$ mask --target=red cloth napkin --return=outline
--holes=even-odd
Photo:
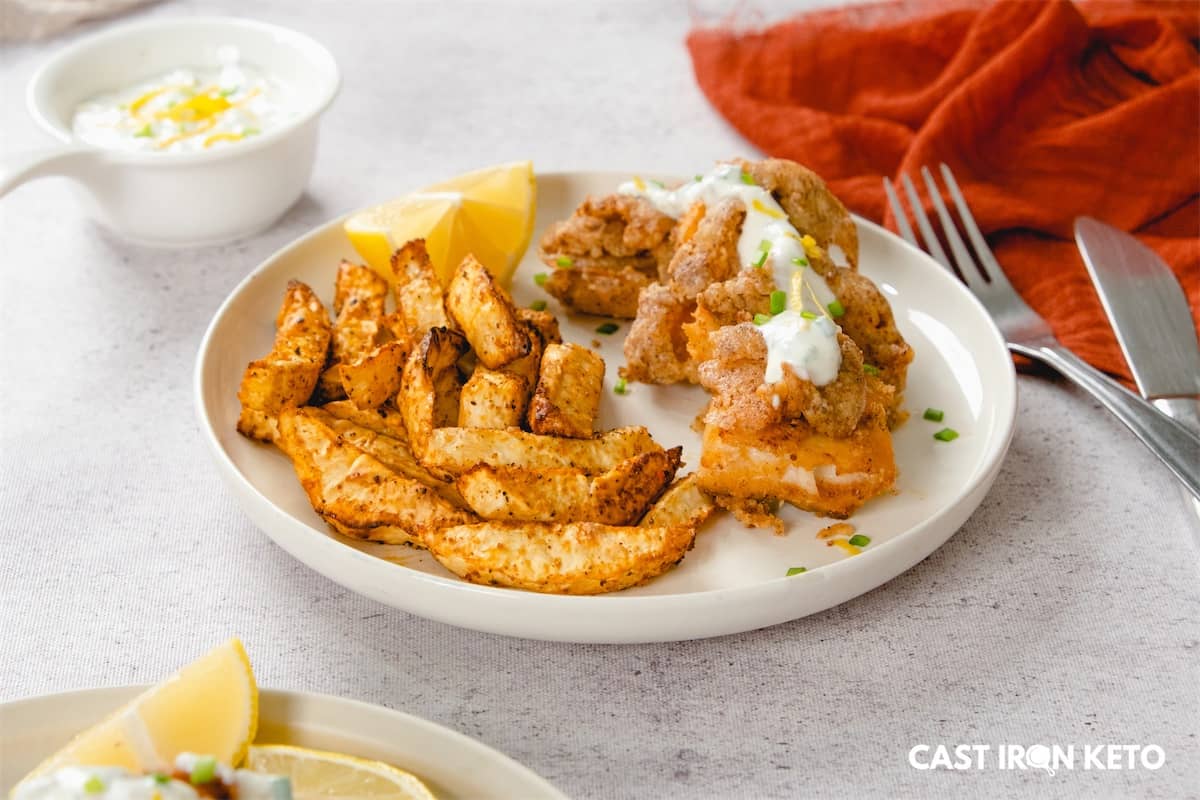
[[[910,2],[884,3],[811,13],[756,32],[738,32],[729,27],[696,29],[687,37],[697,80],[710,101],[743,135],[768,154],[793,159],[817,171],[852,211],[894,227],[880,180],[946,162],[953,171],[977,219],[1009,277],[1032,307],[1046,317],[1063,344],[1096,366],[1129,380],[1130,374],[1072,239],[1073,218],[1087,214],[1136,234],[1170,264],[1184,286],[1195,318],[1200,302],[1200,2],[1026,2],[1007,0],[993,4]]]

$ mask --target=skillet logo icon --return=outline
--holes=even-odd
[[[1016,744],[975,744],[937,745],[917,744],[908,751],[908,762],[912,768],[920,770],[981,770],[985,769],[1042,771],[1051,778],[1063,771],[1084,770],[1158,770],[1166,761],[1165,751],[1158,745],[1121,744],[1083,745],[1035,744],[1027,746]]]

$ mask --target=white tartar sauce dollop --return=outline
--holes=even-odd
[[[618,194],[642,197],[663,214],[679,219],[697,201],[711,207],[731,197],[740,199],[747,212],[738,241],[739,258],[743,265],[771,270],[777,291],[787,293],[786,307],[758,326],[767,344],[768,358],[764,381],[770,385],[782,380],[782,364],[787,363],[798,376],[820,387],[834,380],[841,365],[841,352],[837,340],[838,325],[831,318],[830,306],[838,307],[837,298],[821,275],[809,267],[804,236],[792,225],[784,209],[766,189],[758,185],[735,164],[719,164],[710,172],[671,190],[657,182],[635,178],[618,186]]]
[[[198,151],[225,146],[257,136],[293,119],[299,107],[287,85],[241,61],[235,47],[223,47],[218,52],[218,66],[211,68],[178,68],[128,87],[88,99],[76,109],[72,122],[73,132],[82,140],[107,149],[173,153]]]

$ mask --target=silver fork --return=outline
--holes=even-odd
[[[949,168],[943,162],[939,169],[976,255],[968,249],[928,167],[920,169],[953,257],[953,265],[939,242],[914,185],[907,174],[900,176],[927,252],[953,274],[955,264],[960,278],[985,307],[1004,337],[1009,350],[1043,362],[1088,392],[1118,418],[1167,466],[1195,497],[1200,498],[1200,439],[1176,421],[1160,413],[1154,406],[1078,358],[1055,338],[1048,324],[1021,299],[1006,277],[980,231]],[[884,185],[901,235],[911,244],[920,248],[894,185],[885,176]]]

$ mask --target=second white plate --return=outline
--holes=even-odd
[[[676,569],[642,587],[595,597],[555,596],[469,584],[448,573],[426,552],[364,544],[333,535],[311,508],[286,457],[273,448],[251,442],[236,434],[237,390],[245,365],[271,349],[274,317],[288,279],[301,279],[329,301],[337,263],[356,256],[335,219],[277,252],[241,283],[219,309],[202,342],[194,378],[200,426],[224,479],[254,523],[294,557],[347,588],[411,613],[476,630],[537,639],[609,643],[667,641],[720,635],[768,626],[820,611],[874,589],[922,560],[948,539],[978,506],[995,478],[1010,441],[1016,406],[1015,374],[1009,354],[988,315],[971,294],[929,257],[875,224],[859,219],[860,267],[887,294],[901,330],[917,353],[909,373],[905,405],[913,417],[895,432],[894,443],[900,476],[895,494],[869,502],[851,521],[872,543],[855,557],[828,545],[814,535],[830,521],[789,508],[785,512],[786,536],[750,530],[723,514],[700,531],[695,547]],[[567,340],[587,345],[598,339],[608,368],[600,426],[646,425],[663,446],[682,445],[688,467],[698,464],[698,436],[689,426],[706,400],[699,387],[634,385],[626,396],[612,394],[627,323],[612,337],[594,332],[601,319],[568,316],[551,301]],[[546,224],[566,217],[587,194],[607,194],[629,176],[619,173],[559,173],[538,175],[537,239]],[[513,296],[520,305],[544,297],[532,277],[544,269],[531,249],[514,277]],[[920,418],[925,407],[939,408],[960,437],[949,444],[932,439],[939,427]],[[788,567],[807,567],[805,574],[785,577]]]
[[[419,776],[441,800],[493,797],[565,800],[565,796],[526,767],[473,739],[423,719],[370,704],[323,695],[263,689],[260,694],[258,743],[293,744],[384,761]],[[133,686],[85,690],[37,697],[0,704],[0,796],[5,796],[14,784],[49,755],[146,688]]]

